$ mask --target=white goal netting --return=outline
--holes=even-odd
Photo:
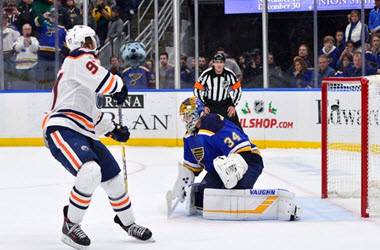
[[[380,108],[380,78],[376,77],[368,77],[369,83],[369,88],[367,100],[368,106],[368,126],[362,126],[361,118],[363,114],[361,101],[362,99],[362,85],[360,81],[333,81],[328,84],[327,101],[327,114],[328,118],[327,133],[327,188],[329,196],[346,197],[352,198],[357,197],[361,197],[361,189],[368,187],[368,200],[367,211],[371,213],[375,213],[380,211]],[[368,147],[368,154],[367,163],[368,174],[364,181],[367,183],[362,183],[362,146],[361,141],[362,129],[368,129],[368,140],[366,140]]]

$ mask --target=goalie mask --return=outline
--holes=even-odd
[[[180,112],[181,119],[185,126],[188,132],[191,133],[195,131],[196,125],[201,119],[201,118],[204,114],[204,105],[198,98],[194,97],[191,97],[186,99],[181,103],[180,108]]]

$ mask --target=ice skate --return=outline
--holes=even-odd
[[[134,223],[128,226],[124,226],[118,216],[116,215],[114,219],[114,222],[120,225],[128,234],[128,235],[133,237],[139,240],[149,242],[155,242],[155,241],[152,237],[152,233],[148,228],[138,225]]]
[[[76,224],[71,222],[67,216],[68,206],[65,206],[63,212],[64,210],[64,221],[62,229],[62,239],[61,237],[62,242],[76,249],[84,250],[85,249],[89,249],[89,246],[91,242],[87,235],[85,233],[81,228],[80,224]]]

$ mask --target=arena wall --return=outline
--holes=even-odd
[[[320,113],[321,97],[320,90],[301,90],[297,89],[291,90],[275,89],[261,90],[244,90],[243,95],[237,110],[242,126],[253,142],[261,148],[320,148],[320,138],[321,124]],[[123,109],[123,121],[130,129],[132,138],[128,141],[127,145],[136,146],[182,146],[182,137],[185,131],[178,114],[178,107],[182,100],[192,95],[192,91],[161,91],[130,91],[130,95]],[[51,92],[1,92],[0,97],[0,141],[0,146],[43,146],[41,123],[49,108],[51,96]],[[109,96],[105,96],[103,102],[104,111],[114,113],[117,117],[117,109]],[[116,145],[119,143],[107,138],[101,138],[106,145]]]

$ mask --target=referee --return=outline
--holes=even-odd
[[[223,54],[216,54],[213,59],[213,67],[206,70],[201,74],[194,86],[194,95],[198,98],[205,104],[204,114],[213,113],[218,113],[235,124],[242,130],[235,108],[240,100],[242,92],[241,88],[241,84],[236,75],[229,69],[224,67],[226,59]],[[230,91],[230,87],[233,91],[233,96],[231,99]]]

